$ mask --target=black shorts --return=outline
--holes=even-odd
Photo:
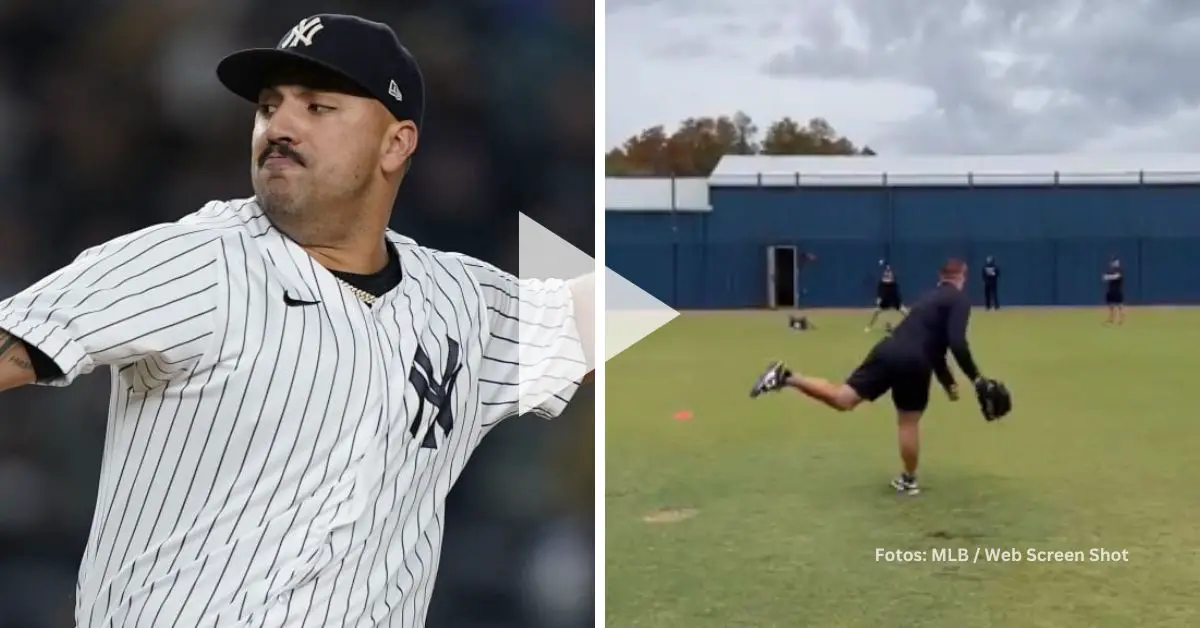
[[[877,291],[877,307],[882,310],[899,310],[902,306],[902,300],[898,287],[892,287],[888,288],[882,288]]]
[[[1123,292],[1118,292],[1110,291],[1106,293],[1105,302],[1108,305],[1118,305],[1123,304],[1124,300]]]
[[[933,373],[931,367],[920,351],[896,344],[892,338],[885,338],[873,347],[861,364],[845,381],[862,399],[873,402],[889,391],[896,410],[904,412],[923,412],[928,406]]]

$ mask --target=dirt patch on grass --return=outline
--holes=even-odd
[[[653,511],[642,517],[643,522],[650,524],[663,524],[678,523],[695,517],[699,511],[695,509],[685,508],[672,508]]]

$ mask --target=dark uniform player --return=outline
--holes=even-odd
[[[884,263],[883,268],[877,287],[876,307],[868,325],[864,331],[871,332],[880,315],[884,311],[892,310],[900,312],[902,317],[908,313],[903,304],[900,288],[895,274],[890,265]]]
[[[1125,317],[1123,307],[1124,299],[1124,292],[1123,283],[1124,277],[1119,258],[1115,257],[1110,261],[1108,271],[1102,276],[1106,286],[1105,302],[1108,308],[1108,318],[1105,324],[1123,324]]]
[[[988,256],[982,268],[982,278],[984,286],[985,302],[985,309],[999,309],[998,294],[998,281],[1000,274],[1000,270],[996,264],[993,257]]]
[[[796,388],[806,395],[840,411],[851,411],[864,400],[873,402],[889,391],[898,414],[898,441],[904,470],[891,484],[897,491],[908,494],[918,494],[917,471],[919,452],[919,422],[928,405],[931,381],[934,374],[952,402],[958,399],[958,388],[946,362],[946,352],[950,351],[963,372],[973,382],[982,406],[1002,384],[982,377],[973,359],[966,338],[971,305],[962,289],[966,279],[966,264],[958,260],[948,260],[939,271],[939,285],[916,302],[910,313],[892,334],[876,343],[861,364],[843,384],[799,374],[780,362],[773,363],[759,378],[750,393],[751,397],[788,387]],[[1007,407],[993,414],[985,407],[985,417],[991,420],[1008,412]]]

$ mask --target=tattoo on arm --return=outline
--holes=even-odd
[[[25,351],[13,351],[14,348],[22,348],[23,341],[20,339],[6,332],[0,331],[0,358],[4,362],[12,364],[25,371],[33,371],[32,365],[28,359],[24,357]]]

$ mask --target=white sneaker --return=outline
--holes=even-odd
[[[917,495],[920,491],[916,478],[907,476],[908,475],[903,473],[891,481],[890,485],[899,493],[910,495]]]
[[[783,387],[786,368],[782,362],[777,361],[770,364],[764,372],[759,377],[756,381],[750,392],[750,397],[754,398],[766,393],[778,390]]]

